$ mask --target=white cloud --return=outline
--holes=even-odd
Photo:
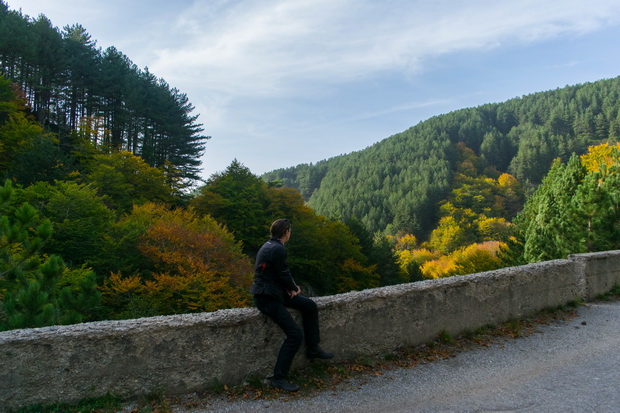
[[[101,46],[115,45],[141,67],[148,66],[152,72],[175,85],[199,90],[201,94],[219,94],[240,97],[286,97],[329,93],[333,84],[358,81],[383,73],[395,73],[407,77],[423,71],[428,59],[460,51],[494,48],[506,44],[528,43],[569,33],[580,34],[619,20],[620,4],[617,0],[516,0],[508,1],[486,0],[382,0],[202,0],[169,2],[161,0],[127,2],[123,0],[38,0],[36,5],[27,0],[8,0],[12,8],[24,7],[30,14],[44,13],[58,26],[79,22],[98,40],[107,39]],[[76,16],[67,22],[65,16]]]
[[[282,155],[272,148],[287,147],[287,156],[305,157],[305,162],[360,148],[412,125],[426,117],[459,107],[537,91],[539,87],[559,87],[570,82],[595,80],[602,74],[609,77],[617,72],[617,50],[609,50],[604,61],[592,62],[592,57],[602,53],[572,53],[572,42],[567,51],[543,62],[536,45],[553,44],[554,39],[579,39],[580,35],[617,24],[620,19],[620,1],[614,0],[212,0],[8,0],[11,9],[22,7],[30,15],[46,14],[57,27],[81,22],[102,47],[114,45],[140,67],[148,66],[151,72],[188,95],[208,134],[214,137],[207,145],[204,174],[223,169],[236,156],[258,173],[279,166]],[[517,84],[526,75],[499,61],[487,59],[484,67],[473,60],[487,56],[515,59],[515,66],[529,58],[527,80]],[[488,74],[495,76],[495,83],[475,80]],[[591,49],[614,48],[613,38],[603,46]]]
[[[302,1],[264,1],[220,2],[198,1],[176,18],[175,29],[184,39],[172,47],[159,50],[152,69],[167,78],[191,78],[211,92],[229,93],[236,96],[288,96],[316,92],[318,87],[329,87],[332,83],[358,80],[385,71],[408,73],[423,69],[423,60],[449,53],[472,49],[492,48],[505,43],[531,42],[568,33],[581,33],[595,29],[618,17],[620,10],[620,1],[554,1],[528,0],[504,2],[496,1],[403,1],[306,0]]]

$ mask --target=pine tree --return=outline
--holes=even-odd
[[[0,217],[0,291],[5,291],[0,303],[0,330],[39,327],[56,324],[82,321],[90,313],[96,312],[100,298],[94,279],[94,274],[88,271],[78,271],[77,283],[62,284],[60,280],[67,269],[61,257],[56,255],[47,257],[41,254],[41,250],[52,234],[52,226],[49,220],[40,218],[36,209],[26,202],[18,207],[12,207],[11,202],[14,192],[9,180],[0,189],[0,209],[2,213]],[[79,291],[71,291],[76,286]]]
[[[523,244],[523,257],[526,262],[532,262],[565,257],[569,254],[615,249],[620,246],[620,146],[610,147],[606,144],[589,148],[589,153],[581,158],[573,154],[566,166],[556,159],[549,173],[535,193],[527,202],[523,210],[515,219],[517,244]]]

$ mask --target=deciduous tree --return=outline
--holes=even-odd
[[[152,270],[121,275],[116,271],[104,282],[103,291],[105,302],[113,312],[112,316],[121,318],[159,314],[173,314],[203,311],[214,311],[221,308],[240,307],[248,305],[252,271],[251,264],[230,232],[209,216],[200,216],[190,210],[179,208],[172,210],[152,204],[134,207],[133,215],[147,217],[142,226],[135,226],[143,229],[142,234],[132,237],[138,250],[149,263]]]

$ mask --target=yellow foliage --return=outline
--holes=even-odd
[[[466,274],[485,271],[500,268],[502,264],[499,255],[501,248],[506,246],[506,244],[498,241],[488,241],[483,243],[471,245],[455,253],[455,260],[462,274]]]
[[[459,250],[449,255],[443,256],[437,259],[425,262],[420,268],[424,279],[433,279],[446,277],[459,274],[461,275],[485,271],[500,268],[502,264],[501,260],[498,255],[500,251],[507,244],[496,241],[490,241],[479,244],[473,244],[465,248]]]
[[[588,153],[581,156],[581,162],[588,172],[595,173],[600,173],[604,174],[617,172],[620,167],[620,143],[611,146],[607,143],[589,147]]]
[[[139,276],[134,276],[123,278],[120,273],[112,273],[110,277],[104,284],[102,288],[107,290],[116,294],[122,294],[134,292],[140,290],[142,286]]]
[[[412,234],[406,234],[396,239],[396,242],[394,246],[394,250],[397,251],[412,250],[416,248],[418,243],[417,238]]]
[[[489,218],[483,215],[476,221],[478,227],[478,231],[483,241],[491,241],[505,239],[509,236],[510,232],[510,228],[512,224],[504,218]]]
[[[497,181],[500,186],[507,187],[515,187],[520,186],[520,185],[516,178],[512,175],[505,173],[503,173],[497,180]]]
[[[172,313],[204,311],[215,311],[222,308],[241,307],[247,304],[246,297],[242,297],[241,291],[230,285],[225,277],[218,277],[212,273],[202,273],[192,272],[181,276],[164,273],[156,274],[153,279],[145,282],[145,292],[152,300],[166,305]]]
[[[466,241],[468,228],[464,221],[458,221],[452,216],[445,216],[440,219],[439,225],[436,229],[432,231],[431,236],[429,241],[430,245],[433,249],[445,254],[452,252]]]
[[[419,265],[431,260],[436,259],[440,256],[440,252],[433,252],[427,249],[416,249],[414,250],[406,250],[397,252],[397,260],[401,268],[406,268],[410,263],[414,262]]]
[[[141,294],[144,290],[144,286],[139,276],[122,277],[121,272],[117,273],[112,273],[108,279],[104,281],[103,285],[98,288],[101,290],[103,300],[106,305],[113,308],[123,307],[125,305],[131,300],[132,296]]]
[[[454,259],[452,256],[443,256],[437,259],[425,262],[420,268],[424,279],[434,279],[446,277],[457,274],[458,268]]]
[[[201,311],[215,311],[222,308],[239,307],[247,305],[247,297],[242,290],[229,284],[226,278],[216,276],[212,273],[194,273],[172,275],[164,273],[155,274],[151,280],[145,280],[136,275],[124,278],[118,273],[112,274],[100,289],[105,303],[114,308],[124,308],[136,298],[148,303],[152,310],[160,314],[174,314]]]

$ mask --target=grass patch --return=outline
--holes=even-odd
[[[252,376],[247,379],[247,383],[251,388],[258,389],[262,389],[265,387],[265,383],[263,379],[261,377],[257,376]]]
[[[443,344],[454,344],[455,341],[453,336],[448,332],[448,331],[445,330],[441,331],[438,337],[439,342]]]
[[[16,413],[83,413],[87,412],[108,413],[114,413],[118,411],[122,408],[122,401],[120,398],[109,395],[102,397],[85,399],[76,404],[57,403],[45,405],[39,404],[33,405],[16,410]]]
[[[616,283],[608,293],[598,295],[596,298],[599,300],[604,301],[610,301],[620,299],[620,285]]]
[[[219,394],[223,393],[229,390],[228,386],[224,383],[217,379],[214,379],[209,387],[209,388],[212,393]]]
[[[395,361],[399,359],[399,354],[396,352],[387,352],[382,355],[382,359],[386,361]]]

